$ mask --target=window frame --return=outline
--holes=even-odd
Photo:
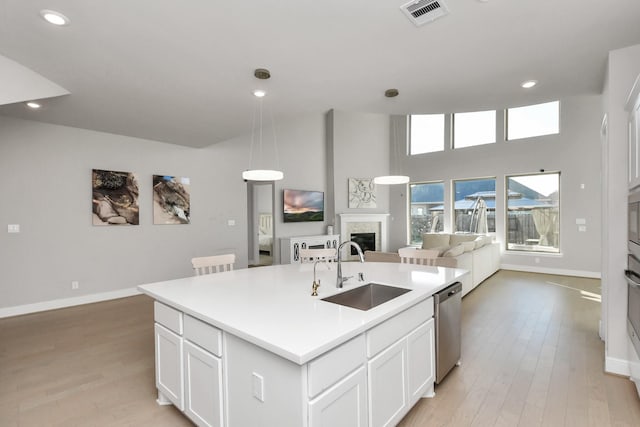
[[[408,114],[407,117],[408,118],[407,123],[408,130],[407,135],[408,143],[407,152],[410,157],[415,156],[426,155],[436,153],[444,152],[447,147],[447,113],[434,113],[432,114]],[[425,151],[418,153],[413,153],[413,139],[412,135],[413,119],[414,116],[442,116],[442,127],[443,125],[442,131],[443,135],[442,144],[442,148],[438,150],[432,151]]]
[[[453,150],[457,150],[481,146],[484,146],[492,144],[496,144],[498,141],[498,131],[497,127],[498,117],[498,109],[492,109],[488,110],[472,111],[465,112],[451,113],[451,147]],[[456,116],[462,114],[488,113],[493,111],[493,141],[480,143],[478,144],[467,145],[460,147],[456,147]]]
[[[561,119],[562,109],[562,102],[559,100],[552,101],[544,102],[533,104],[524,105],[517,107],[504,108],[504,140],[506,143],[547,137],[555,135],[560,135],[562,127]],[[509,117],[509,110],[517,109],[521,109],[543,105],[552,103],[557,103],[558,107],[557,114],[557,132],[532,135],[516,138],[513,139],[509,137],[509,126],[510,122]]]
[[[421,239],[420,243],[414,243],[411,238],[413,221],[412,220],[412,198],[411,185],[435,185],[439,184],[442,185],[443,201],[442,200],[443,210],[442,219],[440,227],[443,229],[439,232],[445,232],[444,225],[444,218],[446,214],[446,209],[447,207],[445,201],[446,197],[445,196],[446,189],[445,180],[434,180],[432,181],[425,181],[411,182],[407,184],[407,195],[408,193],[407,202],[407,232],[406,241],[408,245],[412,246],[419,245],[421,248]]]
[[[478,177],[454,179],[451,180],[450,216],[452,233],[468,233],[468,231],[462,230],[457,230],[456,211],[455,207],[456,199],[456,183],[463,181],[479,181],[494,180],[494,199],[497,195],[497,184],[498,176],[486,176],[484,177]],[[493,211],[494,222],[493,231],[489,231],[489,226],[487,226],[487,235],[496,235],[496,225],[497,215],[496,213],[497,205],[496,201]]]
[[[504,175],[504,195],[505,199],[504,208],[504,215],[505,251],[514,254],[541,256],[562,256],[562,219],[561,215],[562,197],[561,190],[562,178],[561,180],[562,173],[558,170],[548,171],[527,173],[507,174]],[[511,247],[510,236],[509,224],[510,220],[509,213],[509,179],[514,177],[537,176],[542,175],[558,175],[558,185],[557,190],[558,194],[557,201],[557,250],[553,251],[545,250],[537,250],[531,248],[515,249]]]

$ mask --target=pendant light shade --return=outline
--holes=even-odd
[[[242,173],[242,178],[246,181],[273,181],[282,180],[284,176],[283,172],[276,170],[255,169],[251,170],[247,170]]]
[[[391,153],[393,156],[392,164],[395,171],[399,171],[399,161],[400,151],[398,147],[398,136],[397,125],[393,116],[391,119],[391,148]],[[374,183],[381,185],[389,185],[406,184],[410,182],[410,177],[405,175],[384,175],[380,176],[374,177]]]
[[[410,177],[402,175],[390,175],[386,176],[379,176],[374,178],[374,184],[386,185],[405,184],[410,182]]]
[[[249,169],[242,172],[242,178],[246,181],[275,181],[282,180],[284,176],[283,172],[275,169],[264,168],[266,167],[251,169],[254,164],[254,148],[256,124],[256,114],[254,111],[254,116],[249,157]],[[255,163],[261,166],[265,166],[265,161],[263,153],[263,99],[267,92],[261,89],[257,89],[253,93],[258,100],[257,112],[259,113],[257,159],[255,159]],[[273,166],[278,167],[278,155],[274,121],[271,115],[271,126],[273,134]],[[267,80],[270,76],[270,72],[265,69],[256,69],[254,73],[255,77],[261,80]]]

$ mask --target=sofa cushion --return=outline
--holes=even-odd
[[[442,247],[448,247],[450,244],[450,234],[442,233],[423,233],[422,238],[423,241],[422,245],[422,249],[430,249]]]
[[[475,249],[478,249],[484,246],[485,246],[486,242],[483,236],[478,236],[474,241],[475,245]]]
[[[455,257],[465,252],[465,248],[462,243],[457,245],[453,246],[442,254],[443,257]]]
[[[457,245],[463,242],[468,242],[473,241],[479,236],[476,234],[452,234],[449,243],[452,247]]]
[[[464,248],[464,252],[470,252],[474,250],[475,248],[475,241],[465,241],[467,242],[463,242],[459,245],[462,245]]]

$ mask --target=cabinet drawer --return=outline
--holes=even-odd
[[[314,397],[334,384],[366,361],[365,352],[365,340],[364,335],[359,335],[341,346],[315,359],[308,364],[308,392],[310,397]]]
[[[183,330],[183,316],[181,312],[170,307],[164,304],[154,301],[154,320],[158,323],[162,325],[176,333],[182,336]]]
[[[222,335],[221,330],[188,315],[184,315],[184,332],[183,337],[205,349],[215,355],[220,356],[222,355]]]
[[[381,324],[373,328],[366,333],[367,355],[370,358],[396,341],[407,334],[418,326],[426,321],[433,316],[433,298],[431,297],[402,312]]]

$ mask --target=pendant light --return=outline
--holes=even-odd
[[[259,126],[258,145],[259,163],[263,163],[263,99],[267,93],[263,90],[255,90],[253,93],[258,100],[257,111],[254,111],[254,116],[251,141],[249,163],[250,167],[252,165],[255,139],[256,115],[259,115]],[[264,169],[251,169],[243,171],[242,178],[246,181],[275,181],[282,180],[284,176],[283,172],[279,170],[262,168]],[[278,159],[277,146],[273,116],[271,114],[271,126],[273,133],[274,155],[276,167]],[[265,69],[256,69],[254,72],[255,77],[259,79],[268,79],[271,73]]]
[[[382,176],[378,176],[374,178],[374,184],[387,185],[406,184],[410,182],[409,176],[401,175],[386,175]],[[396,124],[394,119],[391,117],[391,125],[392,149],[394,170],[398,170],[399,159],[400,151],[398,147],[398,133]],[[385,97],[392,98],[398,96],[399,93],[397,89],[388,89],[385,93]]]

